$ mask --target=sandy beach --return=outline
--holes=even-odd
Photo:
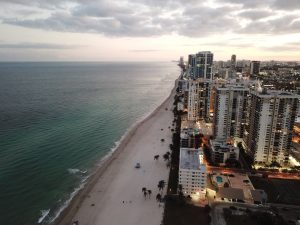
[[[163,212],[163,205],[159,206],[159,204],[156,200],[156,196],[159,192],[157,185],[160,180],[168,181],[169,170],[166,166],[166,162],[163,159],[162,155],[169,151],[169,145],[172,141],[172,131],[167,127],[171,126],[173,119],[172,107],[174,94],[174,89],[170,96],[152,113],[144,120],[131,129],[123,139],[116,151],[107,159],[89,180],[88,184],[73,200],[70,205],[57,220],[55,224],[64,225],[69,225],[74,221],[78,221],[80,225],[139,225],[143,224],[150,225],[157,225],[161,224]],[[142,190],[143,187],[152,190],[152,195],[145,200]],[[142,167],[136,170],[135,165],[138,161]],[[153,157],[157,154],[161,155],[157,162]],[[166,139],[162,143],[161,139]],[[165,186],[164,192],[167,190]]]

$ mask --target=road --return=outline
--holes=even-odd
[[[207,171],[210,173],[214,172],[227,173],[245,173],[249,175],[253,175],[253,169],[251,172],[251,170],[236,168],[231,168],[221,167],[209,166],[207,163]],[[268,177],[269,178],[286,179],[295,180],[300,180],[300,174],[293,174],[277,172],[263,171],[256,171],[254,172],[258,174],[267,175]]]

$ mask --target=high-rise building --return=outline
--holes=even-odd
[[[195,80],[190,79],[189,82],[188,103],[188,120],[197,121],[197,120],[208,119],[209,117],[209,112],[210,104],[209,106],[210,100],[209,102],[210,96],[210,83],[208,82],[204,82],[203,79],[199,79]]]
[[[230,67],[228,71],[228,76],[226,77],[233,79],[231,78],[235,78],[236,76],[236,55],[232,55],[230,62]]]
[[[179,65],[184,71],[185,67],[184,58],[182,55],[179,60],[178,66]]]
[[[182,191],[185,196],[197,196],[204,199],[206,192],[206,181],[207,177],[206,170],[206,166],[203,159],[204,157],[203,150],[201,149],[185,148],[181,148],[180,151],[179,174],[179,183],[182,187]]]
[[[250,89],[242,84],[229,84],[227,85],[223,85],[215,88],[214,113],[214,135],[215,139],[222,140],[226,141],[233,137],[242,138],[246,121],[247,103],[247,97]]]
[[[235,69],[236,65],[236,55],[232,55],[231,60],[231,68],[234,69]]]
[[[258,75],[260,71],[260,61],[251,61],[250,66],[250,75]]]
[[[283,165],[288,163],[292,137],[293,127],[299,103],[299,95],[292,93],[280,91],[264,90],[259,91],[257,90],[251,92],[248,120],[247,118],[247,124],[244,136],[244,143],[245,141],[247,151],[252,155],[255,163],[262,163],[269,164],[275,161]]]
[[[201,78],[205,80],[212,80],[213,78],[212,70],[213,64],[213,53],[212,53],[209,51],[202,51],[195,54],[189,55],[188,59],[188,63],[190,68],[189,73],[190,73],[189,76],[194,79]]]

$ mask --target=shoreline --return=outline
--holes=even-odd
[[[82,205],[84,201],[89,195],[88,195],[92,190],[100,179],[121,153],[123,153],[125,149],[128,144],[132,139],[140,127],[147,122],[152,118],[162,109],[163,109],[164,105],[169,102],[175,93],[176,87],[174,83],[174,87],[171,89],[170,93],[163,102],[156,107],[153,111],[143,117],[130,127],[128,129],[120,139],[118,145],[113,149],[105,156],[96,163],[92,171],[88,177],[86,182],[83,187],[79,190],[64,209],[60,213],[57,218],[53,219],[49,224],[58,225],[66,225],[71,224],[74,217]],[[177,79],[173,82],[177,83]]]

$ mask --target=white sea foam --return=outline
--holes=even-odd
[[[41,215],[39,219],[38,218],[38,223],[42,223],[42,222],[49,213],[50,211],[50,209],[46,210],[42,210],[40,211],[41,213]]]
[[[78,174],[76,173],[86,174],[87,172],[87,170],[83,170],[81,171],[80,169],[74,168],[69,168],[68,171],[70,174]]]
[[[81,181],[80,185],[76,188],[74,190],[70,195],[69,197],[60,208],[56,211],[54,215],[50,220],[50,224],[56,220],[63,211],[64,209],[68,207],[68,206],[72,200],[81,189],[83,189],[86,184],[86,182],[89,177],[90,176],[85,176],[87,177],[84,177]]]
[[[68,172],[71,174],[75,174],[79,172],[80,172],[80,170],[75,168],[76,169],[70,168],[69,167]]]

